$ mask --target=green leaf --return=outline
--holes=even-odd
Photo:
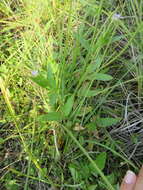
[[[79,142],[82,146],[83,144],[84,146],[85,140],[83,136],[79,136]]]
[[[70,164],[69,167],[69,169],[71,173],[72,177],[75,183],[76,182],[77,182],[79,178],[79,175],[77,171],[75,166],[72,164]]]
[[[112,43],[115,42],[120,41],[120,40],[125,38],[125,35],[121,35],[119,36],[114,36],[111,41]]]
[[[97,128],[97,126],[95,122],[92,122],[88,124],[87,123],[86,127],[88,131],[95,131]]]
[[[113,79],[114,78],[110,75],[101,73],[92,73],[94,74],[89,74],[91,75],[87,76],[87,80],[96,80],[105,81],[109,81]]]
[[[98,90],[89,90],[85,95],[85,97],[93,97],[97,95],[97,93],[98,95],[101,90],[97,89]]]
[[[86,70],[87,73],[91,73],[95,71],[100,68],[102,61],[102,60],[101,56],[98,56],[95,61],[94,63],[89,64]]]
[[[88,165],[88,163],[84,162],[79,165],[80,174],[82,177],[82,179],[86,181],[89,177],[90,179],[90,177],[92,173]],[[80,168],[81,168],[81,169],[80,170]]]
[[[34,176],[36,172],[35,169],[36,168],[30,167],[29,170],[29,175]]]
[[[96,122],[97,124],[98,125],[104,127],[109,127],[118,123],[121,119],[122,118],[98,118]]]
[[[87,190],[96,190],[97,189],[97,185],[90,185]]]
[[[98,95],[101,90],[99,89],[95,90],[89,90],[87,94],[86,93],[86,97],[92,97],[97,95],[97,93]]]
[[[73,95],[71,96],[67,99],[67,101],[64,106],[63,105],[62,111],[66,117],[69,115],[72,109],[74,102],[74,96]]]
[[[100,170],[103,170],[105,167],[107,155],[106,152],[103,152],[98,155],[97,156],[95,162]],[[93,169],[93,168],[91,164],[88,166],[92,169],[90,170],[94,172],[92,173],[96,173]]]
[[[51,88],[56,88],[56,83],[55,79],[52,68],[50,64],[48,64],[47,69],[47,79],[48,83]]]
[[[111,173],[111,174],[107,176],[108,181],[109,180],[111,184],[115,184],[116,180],[116,176],[115,173]]]
[[[82,47],[86,49],[87,50],[91,49],[90,48],[89,40],[85,39],[84,35],[81,33],[80,34],[78,37],[79,37],[79,41]]]
[[[55,121],[61,121],[63,118],[62,114],[59,112],[50,112],[47,114],[45,114],[38,117],[38,120],[42,122]]]
[[[103,170],[105,167],[107,155],[106,152],[103,152],[98,155],[97,156],[96,160],[95,161],[97,165],[100,169],[101,170]]]
[[[88,90],[87,88],[83,88],[79,91],[78,96],[89,97],[93,97],[99,94],[102,90],[100,89],[92,90]]]
[[[46,78],[46,77],[43,73],[39,73],[37,76],[33,77],[31,77],[32,82],[33,81],[40,86],[44,88],[48,87],[49,86],[49,82]]]
[[[56,103],[58,99],[58,94],[56,92],[52,92],[48,94],[49,98],[49,105],[53,107]]]
[[[5,185],[7,190],[18,190],[19,188],[18,183],[17,185],[16,180],[12,180],[8,181],[6,185]]]
[[[0,144],[3,144],[5,141],[3,138],[0,138]]]
[[[56,88],[56,83],[54,75],[50,64],[48,64],[47,69],[47,73],[45,72],[41,72],[37,75],[33,77],[31,77],[32,80],[40,86],[44,88],[48,87],[54,89]]]
[[[84,106],[83,108],[82,106],[78,114],[76,115],[80,116],[84,116],[90,112],[92,111],[92,107],[90,106]]]

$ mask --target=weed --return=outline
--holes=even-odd
[[[131,167],[137,170],[141,164],[142,151],[140,152],[142,145],[141,141],[142,135],[142,90],[143,86],[142,65],[142,13],[143,1],[124,1],[116,2],[112,0],[108,1],[103,0],[99,1],[80,0],[76,1],[65,0],[61,1],[55,0],[18,0],[14,1],[2,0],[0,4],[0,82],[0,106],[1,110],[0,117],[0,153],[1,189],[22,189],[26,190],[39,189],[66,189],[88,190],[101,189],[118,189],[123,175],[127,168]],[[134,98],[129,99],[132,93]]]

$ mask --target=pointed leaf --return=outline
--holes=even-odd
[[[56,84],[55,77],[53,73],[52,68],[50,64],[48,64],[47,69],[47,79],[50,87],[52,88],[56,88]]]
[[[101,170],[103,170],[105,167],[107,155],[106,152],[101,152],[103,153],[100,153],[97,157],[95,161],[97,165],[100,169]]]
[[[88,90],[87,88],[83,88],[79,91],[78,96],[89,97],[93,97],[99,94],[101,94],[99,93],[103,90],[99,89],[93,90]]]
[[[99,126],[105,127],[109,127],[118,123],[121,119],[122,118],[98,118],[96,122]]]
[[[79,36],[79,39],[81,46],[87,50],[89,50],[90,46],[89,41],[86,39],[85,38],[81,33]]]
[[[67,101],[63,107],[62,110],[65,116],[67,117],[70,113],[72,109],[74,102],[74,96],[70,96],[67,100]]]
[[[33,81],[40,86],[44,88],[48,87],[49,83],[49,82],[46,78],[43,73],[39,73],[37,76],[33,77],[31,77],[32,81]]]
[[[109,81],[113,79],[114,78],[110,75],[101,73],[92,73],[94,74],[89,74],[91,75],[87,76],[87,80],[96,80],[105,81]]]
[[[79,177],[79,175],[75,166],[73,165],[75,164],[70,164],[69,167],[70,172],[75,183],[77,181]]]
[[[102,61],[102,60],[101,56],[98,56],[95,61],[94,63],[89,64],[86,70],[87,73],[91,73],[95,71],[100,68]]]
[[[42,122],[55,121],[61,121],[63,118],[60,112],[50,112],[47,114],[45,114],[38,117],[38,120]]]
[[[54,107],[54,106],[56,103],[58,99],[58,95],[57,92],[52,91],[54,92],[49,92],[48,96],[49,98],[49,105],[53,107]]]
[[[106,152],[103,152],[98,155],[97,156],[95,162],[100,170],[103,170],[105,167],[107,155]],[[95,169],[94,171],[92,165],[93,164],[89,164],[89,166],[92,172],[95,173],[96,173]]]

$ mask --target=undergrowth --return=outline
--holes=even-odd
[[[0,182],[2,190],[42,190],[51,189],[68,190],[72,189],[83,190],[107,190],[119,189],[119,185],[126,170],[130,168],[137,171],[142,163],[142,111],[143,75],[142,62],[143,58],[142,53],[143,46],[142,39],[143,29],[142,14],[143,1],[136,1],[74,0],[15,0],[0,0],[0,107],[1,111],[0,116]]]

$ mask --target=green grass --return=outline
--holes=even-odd
[[[142,115],[143,75],[142,62],[143,58],[142,53],[143,45],[142,41],[143,29],[142,14],[143,1],[121,1],[73,0],[15,0],[1,0],[0,5],[0,109],[0,181],[2,190],[15,190],[50,189],[68,190],[72,189],[79,190],[109,190],[118,189],[122,178],[128,168],[138,171],[142,161],[141,125],[135,125],[136,122],[142,123]]]

